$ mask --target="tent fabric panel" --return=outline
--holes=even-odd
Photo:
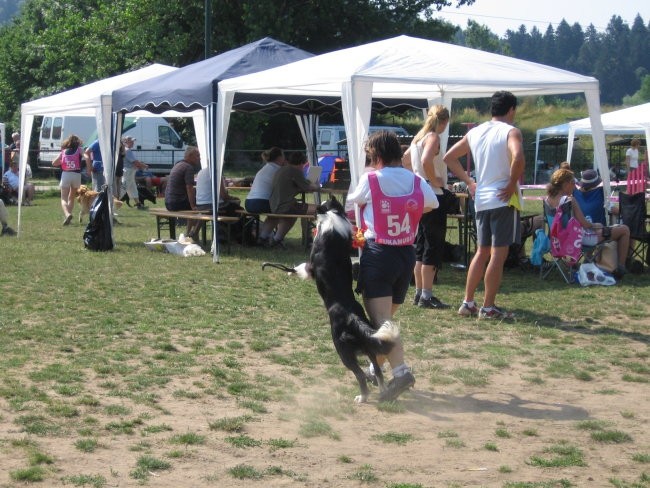
[[[190,111],[199,108],[205,108],[215,101],[218,95],[217,86],[221,80],[263,70],[312,56],[313,54],[267,37],[254,42],[201,61],[179,68],[176,72],[130,85],[114,92],[114,110],[130,112],[139,109],[145,109],[155,113],[173,108],[180,111]]]

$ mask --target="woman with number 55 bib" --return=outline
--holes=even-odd
[[[374,326],[379,327],[385,320],[392,320],[393,316],[405,299],[415,264],[415,250],[413,246],[422,214],[438,207],[438,201],[433,190],[422,178],[401,166],[402,150],[395,134],[387,131],[378,131],[369,136],[366,146],[366,152],[373,170],[361,175],[356,189],[348,195],[348,201],[361,206],[361,222],[359,227],[366,229],[364,235],[366,241],[361,256],[357,291],[362,293],[365,308]],[[380,401],[392,401],[415,384],[415,380],[409,367],[405,364],[403,346],[400,339],[387,357],[392,369],[393,379],[389,382],[386,390],[380,394]]]
[[[84,161],[82,143],[81,139],[77,136],[73,134],[61,143],[62,151],[53,162],[51,166],[60,167],[62,171],[60,183],[61,199],[61,204],[64,214],[63,226],[69,225],[72,220],[72,213],[77,190],[81,185],[81,173],[84,169],[83,167],[85,162],[85,170],[90,178],[91,172],[90,161]]]

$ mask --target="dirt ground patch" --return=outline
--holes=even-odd
[[[416,387],[387,409],[379,406],[374,388],[369,403],[355,406],[356,385],[352,375],[334,360],[330,365],[310,364],[308,360],[295,369],[271,360],[271,355],[242,350],[236,368],[265,384],[274,397],[257,410],[238,394],[213,387],[214,375],[203,363],[156,391],[157,401],[142,404],[107,392],[106,378],[88,371],[85,390],[101,400],[97,405],[79,405],[80,414],[65,423],[65,428],[55,434],[28,435],[21,426],[20,417],[30,412],[13,412],[6,398],[0,399],[1,487],[23,486],[9,475],[26,466],[26,449],[15,446],[22,439],[29,439],[55,462],[41,486],[106,486],[205,487],[294,486],[495,487],[515,483],[548,483],[522,486],[611,486],[610,478],[647,487],[650,468],[649,388],[647,382],[621,381],[627,369],[621,364],[614,364],[591,380],[542,374],[545,364],[535,364],[535,356],[515,360],[493,372],[485,385],[469,386],[459,382],[434,381],[436,371],[477,366],[474,359],[448,356],[412,362],[417,379]],[[532,460],[536,458],[552,459],[555,455],[548,450],[560,445],[577,447],[583,462],[565,467],[538,467]],[[648,335],[636,334],[628,342],[631,359],[639,356],[647,369]],[[140,478],[133,476],[139,459],[146,455],[169,463],[169,469],[145,469]],[[595,430],[627,433],[631,439],[621,443],[595,441],[591,436]],[[92,431],[87,437],[98,442],[92,453],[78,449],[79,431],[85,427]],[[242,417],[242,429],[229,431],[215,426],[219,420]],[[571,335],[576,350],[594,339],[583,330]],[[201,442],[173,443],[174,436],[191,433]],[[137,419],[132,432],[106,426]],[[112,405],[126,408],[121,414],[108,414]],[[225,367],[215,358],[212,368]],[[543,376],[543,381],[530,380],[537,375]],[[645,463],[633,460],[641,456]]]

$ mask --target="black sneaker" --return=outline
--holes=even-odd
[[[413,305],[416,306],[419,304],[420,298],[420,294],[415,294],[413,302]]]
[[[432,296],[428,298],[420,298],[417,305],[421,308],[436,309],[445,309],[450,308],[450,305],[441,302],[436,296]]]
[[[3,227],[0,233],[0,235],[13,236],[17,235],[16,234],[16,233],[11,227],[7,226]]]
[[[404,375],[393,378],[388,384],[386,389],[379,394],[379,401],[383,402],[392,401],[398,398],[398,396],[412,387],[415,383],[415,379],[411,372],[407,371]]]

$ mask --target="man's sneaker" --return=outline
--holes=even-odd
[[[415,294],[414,297],[413,301],[413,305],[416,306],[419,304],[420,298],[420,294]]]
[[[479,314],[479,318],[484,319],[510,320],[514,318],[514,313],[506,311],[498,307],[494,306],[489,308],[481,307]]]
[[[389,382],[385,390],[380,393],[379,397],[379,401],[383,402],[392,401],[398,398],[398,396],[412,387],[415,383],[415,379],[411,372],[407,371],[405,374],[394,378]]]
[[[418,305],[420,308],[435,309],[445,309],[450,308],[450,305],[441,302],[436,296],[432,296],[428,298],[420,298]]]
[[[470,316],[474,316],[478,315],[479,311],[478,307],[475,304],[471,306],[464,302],[461,306],[458,311],[458,315],[469,317]]]
[[[17,235],[16,234],[16,233],[11,227],[7,226],[4,226],[0,232],[0,235],[13,236]]]

